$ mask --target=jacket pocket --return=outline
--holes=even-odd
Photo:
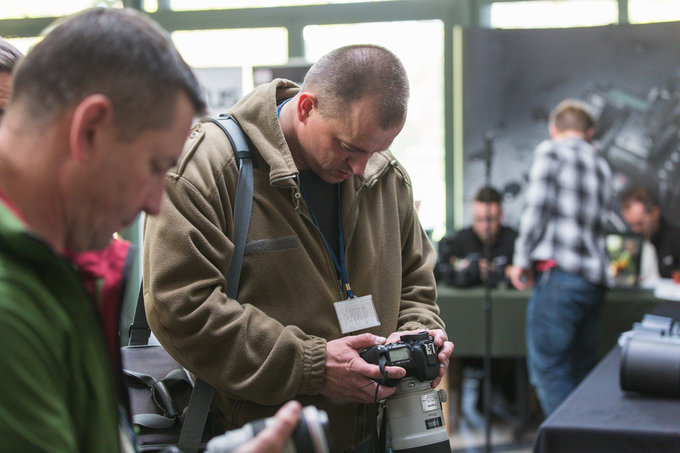
[[[300,247],[300,241],[296,235],[290,235],[277,238],[252,240],[248,242],[245,247],[245,255],[248,255],[265,252],[278,251],[296,249]]]

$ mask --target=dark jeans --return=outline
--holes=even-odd
[[[553,412],[595,365],[597,360],[600,313],[606,290],[604,286],[594,284],[578,276],[554,268],[537,275],[535,286],[528,304],[526,313],[527,365],[531,381],[534,386],[543,411],[546,417]]]

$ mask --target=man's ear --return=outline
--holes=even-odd
[[[69,140],[70,148],[72,156],[77,160],[83,160],[87,158],[93,149],[107,127],[111,127],[113,123],[113,109],[110,101],[106,96],[99,94],[94,94],[84,98],[75,108],[71,120],[71,124]]]
[[[316,108],[317,104],[317,100],[316,96],[312,93],[308,92],[301,92],[299,95],[296,113],[298,117],[298,121],[305,123],[309,117],[312,111]]]

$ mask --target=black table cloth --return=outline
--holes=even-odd
[[[534,447],[534,453],[584,452],[611,453],[642,452],[680,452],[680,400],[660,398],[622,391],[619,382],[619,371],[621,356],[621,350],[617,344],[553,414],[540,427]],[[653,310],[659,314],[670,315],[659,310]]]

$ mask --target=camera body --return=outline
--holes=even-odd
[[[381,372],[385,366],[397,366],[406,369],[406,377],[414,377],[421,381],[430,381],[439,376],[439,361],[437,355],[440,349],[435,346],[433,338],[425,331],[416,334],[401,335],[401,341],[386,345],[377,345],[359,353],[366,362],[381,366]],[[389,379],[384,371],[382,386],[396,387],[401,379]]]
[[[394,453],[450,453],[448,434],[444,426],[444,417],[442,404],[447,398],[444,390],[436,391],[430,387],[430,382],[439,376],[439,361],[437,356],[440,349],[435,346],[433,338],[425,330],[416,334],[406,334],[401,336],[401,341],[386,345],[378,345],[361,352],[360,355],[366,362],[379,365],[383,378],[380,384],[397,388],[396,392],[384,401],[387,420],[387,427],[390,434],[391,448]],[[406,377],[399,379],[389,379],[385,370],[385,366],[399,366],[406,370]]]

